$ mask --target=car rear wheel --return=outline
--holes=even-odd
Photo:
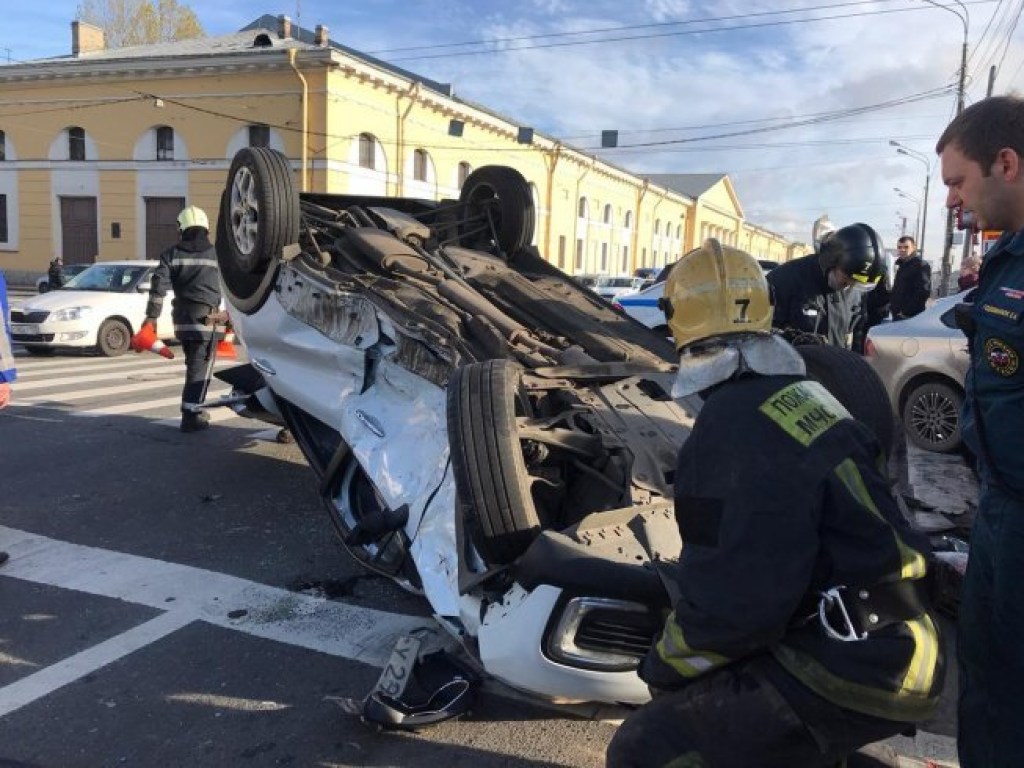
[[[910,442],[920,448],[935,452],[946,453],[956,451],[961,443],[960,414],[963,403],[963,395],[954,387],[941,381],[930,381],[915,387],[906,398],[902,413],[903,422]]]
[[[496,244],[503,257],[512,258],[519,250],[532,242],[535,229],[535,212],[533,198],[528,182],[515,168],[494,165],[478,168],[467,176],[460,193],[460,201],[464,207],[465,219],[461,226],[460,241],[464,247],[488,251]]]
[[[525,550],[541,530],[541,522],[531,494],[531,484],[515,417],[530,415],[530,405],[520,389],[521,368],[509,361],[498,359],[463,366],[454,372],[448,385],[447,402],[448,427],[453,473],[466,522],[478,551],[487,563],[495,565],[511,563]]]
[[[297,242],[299,235],[299,199],[289,161],[283,154],[266,148],[245,147],[236,154],[229,171],[227,186],[222,196],[217,225],[216,244],[218,263],[229,301],[237,309],[246,314],[254,313],[262,306],[273,287],[279,258],[284,246]]]
[[[867,426],[878,440],[887,457],[891,454],[895,432],[894,420],[888,395],[882,382],[872,367],[859,355],[849,350],[825,344],[807,344],[795,346],[805,361],[808,376],[822,385],[847,409],[853,418]]]
[[[131,332],[127,324],[122,320],[111,318],[104,321],[99,328],[97,340],[97,347],[100,353],[107,357],[114,357],[122,355],[129,349],[131,338]]]

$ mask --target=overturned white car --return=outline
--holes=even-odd
[[[467,178],[458,201],[296,193],[288,159],[272,150],[246,147],[234,158],[222,199],[215,242],[232,323],[248,350],[251,365],[223,374],[247,399],[249,413],[287,425],[317,476],[324,501],[345,546],[360,563],[426,595],[439,621],[473,653],[487,673],[521,690],[554,699],[644,703],[650,695],[634,671],[661,625],[669,601],[659,566],[678,557],[681,544],[672,509],[674,469],[695,414],[669,396],[677,357],[665,337],[630,318],[547,263],[531,244],[535,216],[529,187],[518,171],[502,166],[480,167]]]

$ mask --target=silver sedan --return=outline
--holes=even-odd
[[[903,421],[909,441],[918,447],[937,452],[953,452],[961,445],[960,414],[964,398],[964,378],[969,365],[966,339],[958,329],[946,327],[941,321],[941,315],[964,298],[962,293],[937,300],[918,316],[904,320],[884,323],[869,330],[865,355],[882,380],[889,394],[894,413]]]

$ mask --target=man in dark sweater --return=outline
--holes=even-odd
[[[924,261],[917,252],[914,237],[902,236],[897,243],[896,271],[890,297],[890,309],[893,320],[905,319],[915,316],[924,310],[931,291],[931,269],[929,264]]]

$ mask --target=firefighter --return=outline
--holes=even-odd
[[[834,765],[865,744],[898,734],[933,713],[943,680],[944,666],[936,622],[921,593],[926,570],[926,543],[907,527],[879,469],[882,456],[877,439],[819,384],[808,379],[799,353],[770,328],[772,311],[766,279],[752,256],[712,240],[679,260],[666,283],[666,314],[681,361],[672,396],[700,394],[704,401],[691,434],[680,451],[675,478],[675,514],[683,543],[681,557],[670,573],[675,592],[673,610],[638,671],[652,689],[653,700],[628,717],[609,745],[607,766],[810,767]]]
[[[164,297],[170,288],[174,293],[172,313],[176,338],[180,340],[186,363],[186,376],[181,399],[181,432],[195,432],[209,427],[209,414],[196,408],[203,401],[211,357],[215,352],[214,327],[206,322],[207,317],[216,312],[221,302],[218,268],[214,248],[208,239],[209,223],[206,213],[196,206],[187,206],[177,217],[181,237],[178,243],[162,253],[153,276],[146,312],[145,324],[155,325],[161,311]]]
[[[875,288],[882,274],[882,247],[876,232],[867,224],[857,223],[836,230],[824,236],[816,245],[816,252],[783,264],[771,271],[767,277],[774,296],[773,326],[791,334],[809,334],[824,337],[833,345],[850,348],[851,335],[863,294]]]

